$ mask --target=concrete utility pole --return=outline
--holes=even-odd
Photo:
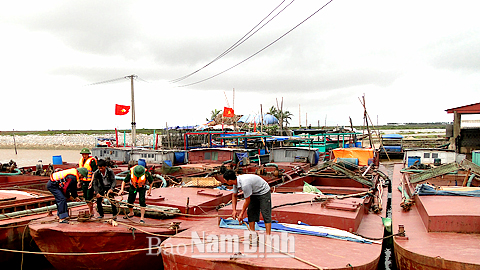
[[[132,118],[132,123],[131,121],[132,129],[132,146],[135,147],[136,147],[136,131],[135,112],[134,91],[134,79],[138,77],[137,75],[131,75],[129,76],[124,77],[126,78],[130,78],[131,82],[131,104],[132,114],[131,112]]]

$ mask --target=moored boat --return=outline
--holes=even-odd
[[[151,196],[146,197],[147,207],[146,224],[140,224],[138,216],[124,220],[122,210],[117,221],[113,221],[110,217],[103,219],[88,219],[81,222],[77,219],[72,219],[69,224],[62,224],[54,221],[54,217],[46,217],[38,223],[29,226],[32,237],[42,252],[57,253],[44,255],[56,269],[66,269],[70,268],[81,269],[131,269],[135,268],[156,269],[163,269],[162,257],[158,255],[158,245],[167,238],[174,235],[178,232],[196,226],[196,224],[204,219],[216,219],[207,215],[216,215],[216,208],[220,205],[228,202],[232,196],[230,191],[195,188],[172,188],[153,189]],[[160,219],[151,216],[156,213],[164,213],[168,211],[166,218]],[[84,207],[73,212],[73,217],[88,209]],[[71,253],[79,253],[75,255]]]
[[[335,177],[324,177],[311,175],[298,177],[276,187],[279,191],[291,193],[272,193],[272,219],[278,221],[272,227],[281,226],[283,230],[286,226],[288,231],[272,231],[271,243],[266,242],[264,233],[259,232],[258,245],[250,245],[246,226],[233,225],[228,227],[229,220],[207,220],[198,223],[195,227],[182,232],[177,237],[168,239],[162,244],[163,249],[162,253],[165,269],[372,269],[377,269],[382,247],[380,242],[371,239],[382,239],[384,231],[381,215],[370,211],[370,207],[374,201],[379,202],[376,212],[385,207],[386,197],[380,177],[375,177],[370,186],[361,184],[353,179],[342,181]],[[307,193],[293,194],[289,188],[296,189],[305,182],[309,181],[324,194],[311,194]],[[231,205],[219,210],[219,215],[227,215],[232,213]],[[352,240],[360,235],[369,236],[367,238]],[[237,210],[243,206],[243,200],[237,204]],[[286,189],[282,190],[284,184]]]
[[[439,269],[480,269],[480,210],[477,206],[480,202],[480,178],[480,167],[464,159],[460,164],[453,162],[417,173],[401,172],[405,164],[395,164],[393,175],[393,189],[398,187],[399,191],[394,190],[392,194],[392,216],[393,228],[398,228],[399,232],[405,231],[405,236],[394,236],[394,243],[395,257],[398,269],[403,270],[420,269],[424,270]]]

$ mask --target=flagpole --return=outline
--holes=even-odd
[[[131,75],[126,77],[131,79],[131,96],[132,120],[131,124],[132,126],[132,147],[136,147],[136,131],[135,112],[134,93],[134,78],[138,77],[135,75]]]

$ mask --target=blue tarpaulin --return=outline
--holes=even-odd
[[[461,196],[480,197],[480,189],[476,188],[472,188],[458,187],[458,190],[454,190],[453,191],[454,187],[450,188],[447,190],[436,189],[434,186],[427,184],[420,184],[416,186],[415,194],[416,193],[419,195],[434,195],[455,196]]]
[[[276,231],[280,232],[283,231],[293,233],[324,237],[337,239],[370,244],[374,242],[372,241],[352,234],[351,233],[352,237],[335,235],[330,233],[324,232],[319,232],[317,228],[324,228],[327,230],[337,230],[333,228],[317,226],[310,226],[307,224],[300,222],[298,223],[303,229],[288,227],[288,224],[280,223],[275,222],[277,221],[272,221],[272,231]],[[249,230],[246,224],[248,220],[244,218],[244,224],[241,226],[237,220],[229,219],[221,219],[220,224],[220,228],[238,229]],[[255,230],[265,230],[265,225],[263,221],[255,223]],[[338,230],[344,233],[351,234],[345,231]],[[308,226],[312,228],[312,230],[308,230]]]
[[[386,135],[382,135],[382,138],[387,139],[403,139],[403,136],[399,134],[384,134]]]
[[[244,115],[236,122],[245,123],[255,123],[260,124],[262,121],[262,117],[259,115],[254,115],[250,114],[248,115]],[[270,114],[264,114],[263,117],[263,124],[266,125],[272,124],[276,124],[278,123],[278,119],[274,116]]]
[[[244,165],[243,162],[243,158],[247,158],[249,157],[249,153],[247,152],[243,153],[236,153],[236,155],[239,161],[240,161],[240,165]]]

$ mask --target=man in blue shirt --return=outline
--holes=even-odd
[[[240,224],[247,213],[250,231],[255,231],[255,222],[260,221],[260,211],[265,222],[266,234],[271,235],[271,198],[270,187],[264,179],[254,174],[250,174],[236,175],[235,171],[231,170],[227,170],[223,175],[225,180],[228,185],[233,185],[232,204],[233,211],[232,216],[239,219]],[[238,193],[238,189],[242,189],[245,202],[239,215],[237,216],[236,208]]]

